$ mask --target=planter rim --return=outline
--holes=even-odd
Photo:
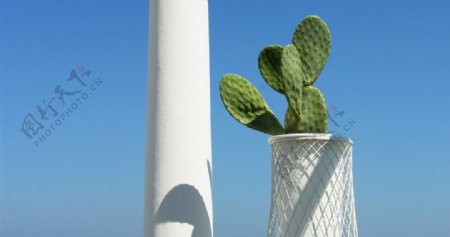
[[[347,141],[353,144],[353,142],[351,139],[344,137],[340,135],[336,135],[328,133],[292,133],[290,134],[276,135],[269,138],[268,141],[271,144],[279,142],[287,141],[302,140],[336,140]]]

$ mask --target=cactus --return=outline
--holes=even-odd
[[[307,86],[303,88],[302,107],[302,122],[298,131],[302,133],[322,133],[327,130],[328,122],[328,117],[327,110],[324,98],[322,94],[319,89],[313,86]]]
[[[284,86],[282,78],[281,60],[283,49],[283,47],[279,45],[272,45],[264,48],[261,52],[258,59],[258,64],[260,72],[262,76],[269,86],[270,86],[275,90],[281,93],[284,93]]]
[[[330,33],[325,23],[318,16],[308,16],[299,23],[294,33],[293,43],[284,47],[277,45],[271,45],[264,48],[259,55],[258,62],[260,73],[269,86],[286,97],[288,105],[285,116],[284,129],[268,106],[261,94],[249,81],[238,75],[228,74],[223,77],[220,84],[220,92],[223,103],[230,114],[239,122],[253,129],[273,135],[288,133],[327,133],[328,117],[326,105],[323,95],[318,88],[312,86],[320,74],[327,60],[330,49]]]
[[[286,98],[288,102],[288,107],[290,111],[290,117],[289,121],[301,121],[302,109],[302,83],[304,79],[301,67],[301,62],[300,57],[298,51],[294,45],[288,45],[283,49],[282,58],[282,71],[285,93]],[[293,124],[285,120],[285,124],[286,130],[291,131],[296,131],[292,130]]]
[[[239,122],[246,126],[259,131],[273,135],[283,134],[284,130],[281,124],[270,109],[260,93],[249,81],[240,76],[232,74],[226,74],[222,79],[220,83],[220,93],[223,103],[230,114]]]
[[[327,60],[331,45],[331,38],[330,33],[325,23],[317,16],[309,16],[302,20],[295,30],[292,41],[299,51],[301,55],[303,72],[305,75],[304,85],[312,85],[319,75],[323,68]]]
[[[297,133],[301,131],[302,125],[302,121],[303,121],[301,117],[303,115],[297,116],[296,116],[294,111],[288,105],[288,107],[285,114],[285,119],[284,123],[286,132],[289,133]]]

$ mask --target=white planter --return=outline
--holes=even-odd
[[[268,232],[268,236],[273,237],[358,237],[355,212],[352,176],[352,143],[350,139],[334,137],[329,134],[289,134],[270,137],[269,141],[272,149],[272,201]]]

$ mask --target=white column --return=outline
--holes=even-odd
[[[208,0],[150,0],[149,66],[148,95],[147,141],[146,177],[145,184],[145,224],[144,237],[212,237],[212,228],[211,165],[210,94],[208,12]]]

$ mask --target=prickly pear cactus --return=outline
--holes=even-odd
[[[295,113],[288,105],[288,107],[285,114],[285,119],[284,124],[286,132],[287,133],[299,133],[304,125],[302,125],[303,119],[302,120],[302,115],[299,116],[295,114]]]
[[[331,46],[331,36],[327,26],[318,16],[308,16],[302,20],[295,30],[293,37],[293,43],[298,49],[301,55],[302,63],[302,67],[305,77],[304,85],[312,85],[320,74],[327,60]]]
[[[230,114],[239,122],[250,128],[273,135],[277,135],[285,133],[283,127],[270,109],[260,93],[251,83],[239,75],[227,74],[222,79],[220,85],[220,93],[223,103]]]
[[[291,112],[292,119],[296,120],[300,120],[301,115],[302,111],[302,86],[304,78],[301,67],[301,63],[299,53],[294,45],[288,45],[283,49],[282,58],[282,72],[285,91],[285,95],[288,102],[288,106]],[[290,123],[285,123],[286,129],[290,131],[291,129]]]
[[[269,86],[270,86],[275,90],[281,93],[284,93],[284,88],[282,71],[281,66],[282,62],[281,60],[283,51],[283,47],[279,45],[271,45],[264,48],[261,52],[258,59],[258,64],[260,72],[262,76]]]
[[[324,98],[322,94],[319,89],[313,86],[307,86],[303,88],[302,107],[302,122],[299,128],[299,132],[304,133],[322,133],[327,130],[328,124],[328,118],[327,109]]]
[[[228,74],[223,77],[220,84],[220,91],[222,100],[229,113],[237,120],[248,127],[273,135],[288,133],[327,133],[328,117],[326,103],[320,90],[312,85],[318,78],[328,58],[331,42],[330,33],[325,23],[317,16],[308,16],[300,22],[294,32],[293,43],[284,47],[277,45],[271,45],[264,48],[259,55],[258,62],[260,73],[269,86],[286,97],[288,104],[283,128],[257,89],[247,80],[237,75]]]

